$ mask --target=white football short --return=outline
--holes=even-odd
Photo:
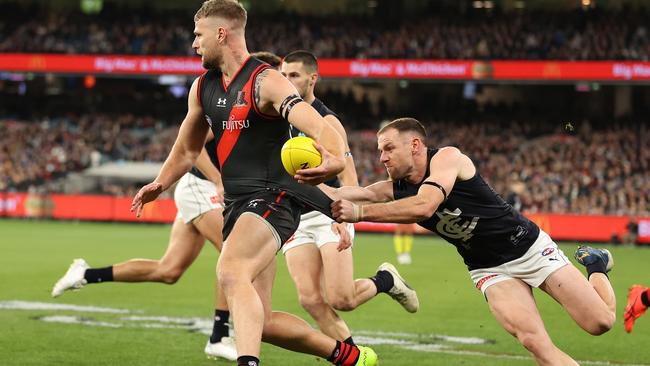
[[[569,260],[553,241],[548,234],[540,229],[540,234],[534,243],[522,257],[516,259],[498,266],[489,268],[483,268],[469,271],[470,276],[476,287],[484,294],[488,287],[502,281],[515,278],[520,279],[532,287],[539,287],[552,273],[566,265],[571,264]]]
[[[174,193],[174,199],[178,212],[176,218],[182,218],[185,223],[189,223],[202,214],[211,210],[224,207],[219,202],[219,196],[216,185],[211,181],[199,178],[191,173],[186,173],[177,183]]]
[[[338,243],[340,238],[332,229],[332,224],[336,221],[318,211],[314,211],[301,215],[299,226],[293,235],[285,243],[282,248],[283,254],[289,250],[298,246],[308,244],[314,244],[319,248],[328,243]],[[352,241],[354,238],[354,228],[353,224],[347,223],[347,227]]]

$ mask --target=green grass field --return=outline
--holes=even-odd
[[[79,292],[66,294],[55,300],[50,297],[51,286],[65,271],[73,258],[84,257],[92,266],[103,266],[135,257],[158,258],[166,248],[169,226],[137,224],[113,224],[0,220],[0,365],[228,365],[232,363],[205,359],[203,349],[213,310],[213,279],[217,253],[208,245],[197,261],[176,285],[112,283],[88,286]],[[414,264],[397,267],[419,293],[422,309],[416,314],[408,314],[387,296],[382,295],[352,312],[343,314],[359,343],[373,343],[383,365],[534,365],[533,361],[518,343],[501,329],[491,315],[480,293],[473,287],[463,263],[453,247],[436,238],[417,237],[414,244]],[[550,297],[537,290],[535,294],[549,333],[557,345],[585,365],[650,365],[650,316],[639,319],[633,335],[623,331],[622,316],[629,285],[636,283],[650,284],[650,248],[609,247],[617,263],[610,276],[618,298],[618,319],[615,328],[603,336],[593,337],[582,331]],[[355,244],[355,269],[358,277],[371,275],[379,263],[388,260],[394,262],[391,236],[359,234]],[[281,256],[274,291],[274,309],[288,311],[309,319],[297,302],[294,288]],[[266,344],[263,349],[263,365],[326,365],[313,357],[295,354]],[[50,309],[45,306],[29,310],[21,309],[35,302],[122,309],[124,312],[97,312],[95,308]],[[567,255],[572,255],[575,245],[561,245]]]

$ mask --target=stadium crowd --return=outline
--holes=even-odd
[[[69,172],[79,171],[109,161],[127,160],[132,161],[161,161],[165,159],[177,135],[177,127],[166,126],[152,118],[144,118],[126,114],[113,117],[105,115],[83,115],[77,118],[44,119],[39,121],[22,121],[11,119],[0,120],[0,191],[11,190],[24,190],[32,185],[39,186],[64,176]]]
[[[464,14],[451,14],[431,12],[416,19],[409,17],[388,22],[378,18],[350,16],[309,17],[280,14],[265,16],[252,14],[247,31],[250,50],[267,50],[282,55],[296,49],[310,49],[319,57],[338,58],[508,59],[613,60],[648,60],[650,55],[650,36],[647,21],[650,15],[647,10],[623,10],[615,17],[610,13],[596,10],[585,12],[579,10],[555,13],[535,12],[519,12],[509,13],[477,11]],[[0,52],[40,52],[96,54],[175,55],[193,55],[191,13],[186,16],[158,10],[135,11],[108,7],[99,15],[86,15],[78,11],[59,12],[7,3],[0,6],[0,33],[4,35],[0,42]]]
[[[546,123],[524,123],[517,121],[508,122],[508,133],[504,134],[504,123],[485,121],[475,122],[439,121],[428,124],[429,131],[436,131],[430,138],[430,146],[457,145],[476,162],[482,174],[496,190],[517,207],[527,212],[546,212],[592,214],[650,215],[650,132],[640,124],[616,125],[603,128],[592,127],[586,122],[581,124],[574,134]],[[34,121],[0,120],[0,147],[0,190],[25,190],[28,186],[45,184],[72,171],[78,171],[106,161],[127,160],[160,162],[164,160],[177,134],[177,127],[151,118],[122,115],[111,117],[104,115],[83,115],[79,117]],[[376,146],[375,130],[357,130],[350,133],[350,142],[361,184],[365,185],[386,177],[385,169],[379,162]],[[119,195],[131,193],[134,187],[107,184],[101,187],[102,193]]]

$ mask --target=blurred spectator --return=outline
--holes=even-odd
[[[648,10],[626,9],[616,12],[606,12],[601,10],[556,12],[470,12],[465,14],[438,12],[434,14],[424,14],[418,18],[406,17],[402,23],[391,23],[388,27],[380,19],[343,15],[324,17],[295,16],[288,14],[277,14],[262,16],[251,14],[247,32],[250,49],[271,51],[281,56],[294,49],[310,49],[319,57],[344,58],[467,59],[649,60],[650,36],[647,29]],[[38,52],[100,54],[177,55],[194,55],[191,45],[193,37],[192,12],[145,9],[135,10],[106,6],[100,15],[86,15],[76,11],[61,13],[51,9],[18,6],[8,2],[0,6],[0,29],[4,37],[0,40],[0,52]]]
[[[630,220],[626,226],[627,232],[624,234],[623,239],[623,244],[632,244],[632,245],[636,244],[638,235],[638,225],[637,221],[635,217],[630,217]]]

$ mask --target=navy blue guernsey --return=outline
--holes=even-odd
[[[217,161],[217,167],[220,171],[224,187],[226,205],[238,199],[244,199],[258,192],[267,190],[283,191],[306,207],[316,209],[331,217],[330,206],[331,200],[318,188],[295,181],[283,168],[280,157],[281,147],[289,137],[289,123],[280,117],[263,114],[255,104],[254,85],[256,77],[271,66],[250,56],[241,66],[239,71],[233,75],[230,85],[225,85],[222,78],[222,72],[218,69],[209,70],[199,78],[198,96],[207,120],[215,137]]]
[[[328,115],[332,115],[338,119],[340,118],[320,100],[317,98],[315,98],[311,105],[323,118]],[[323,183],[332,187],[338,188],[342,185],[338,177],[335,177]],[[305,136],[305,134],[296,128],[292,125],[290,125],[290,136],[292,137],[301,136],[299,135]]]
[[[537,225],[522,215],[500,197],[483,179],[478,172],[467,181],[456,181],[446,200],[438,208],[432,217],[417,223],[421,226],[437,233],[444,239],[455,246],[470,270],[497,266],[521,257],[535,241],[540,233]],[[394,200],[416,195],[422,183],[412,184],[402,179],[393,182],[393,190]],[[430,175],[430,160],[439,149],[428,149],[427,168],[424,179]]]
[[[218,166],[218,161],[216,149],[217,145],[214,139],[213,139],[209,141],[204,146],[213,165]],[[193,166],[191,170],[190,169],[190,173],[201,179],[207,180],[207,178],[200,171],[196,166]]]

